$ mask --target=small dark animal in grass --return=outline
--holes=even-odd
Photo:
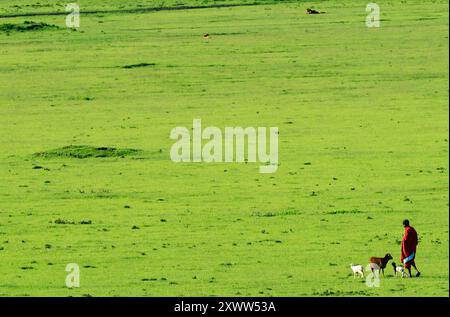
[[[308,14],[323,14],[326,12],[321,12],[313,9],[307,8],[305,13]]]
[[[385,258],[375,257],[371,257],[369,261],[372,264],[376,264],[383,274],[384,277],[384,268],[386,268],[388,262],[393,259],[391,255],[392,254],[387,253],[384,257]],[[371,270],[374,271],[375,267],[371,266]]]
[[[207,39],[211,36],[207,33],[203,35],[203,38]]]

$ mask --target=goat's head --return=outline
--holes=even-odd
[[[385,260],[388,261],[393,259],[393,258],[390,253],[387,253],[385,256]]]

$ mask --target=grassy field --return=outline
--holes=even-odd
[[[382,14],[381,28],[365,28],[366,1],[331,0],[314,2],[259,1],[262,5],[225,8],[153,12],[81,14],[81,27],[76,31],[65,28],[65,16],[0,17],[0,296],[449,296],[449,203],[448,1],[378,1]],[[177,126],[191,127],[194,118],[201,118],[204,126],[280,127],[280,166],[275,174],[259,174],[259,163],[175,163],[170,160],[170,130]],[[417,262],[423,276],[417,279],[394,278],[390,266],[379,288],[368,288],[363,279],[353,279],[349,263],[367,264],[368,258],[390,252],[398,264],[404,217],[409,219],[420,235]],[[89,10],[140,6],[225,3],[250,3],[254,1],[90,1]],[[0,14],[59,11],[51,1],[16,0],[0,4]],[[65,285],[67,263],[78,263],[81,269],[81,288],[68,289]],[[21,29],[24,21],[49,24],[33,30]],[[304,15],[306,6],[326,11],[323,15]]]

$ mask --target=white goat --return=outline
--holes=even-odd
[[[397,266],[395,262],[393,262],[392,265],[394,269],[394,275],[397,277],[400,273],[402,278],[406,277],[407,275],[403,266]]]
[[[357,275],[363,278],[364,276],[364,269],[362,265],[355,264],[351,264],[350,266],[353,272],[354,279]]]

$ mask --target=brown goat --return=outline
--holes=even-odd
[[[380,269],[384,277],[384,268],[386,268],[388,262],[393,259],[391,255],[392,254],[387,253],[384,257],[385,258],[375,257],[371,257],[369,261],[370,261],[370,263],[376,264]],[[372,272],[374,269],[372,266],[371,268]]]

